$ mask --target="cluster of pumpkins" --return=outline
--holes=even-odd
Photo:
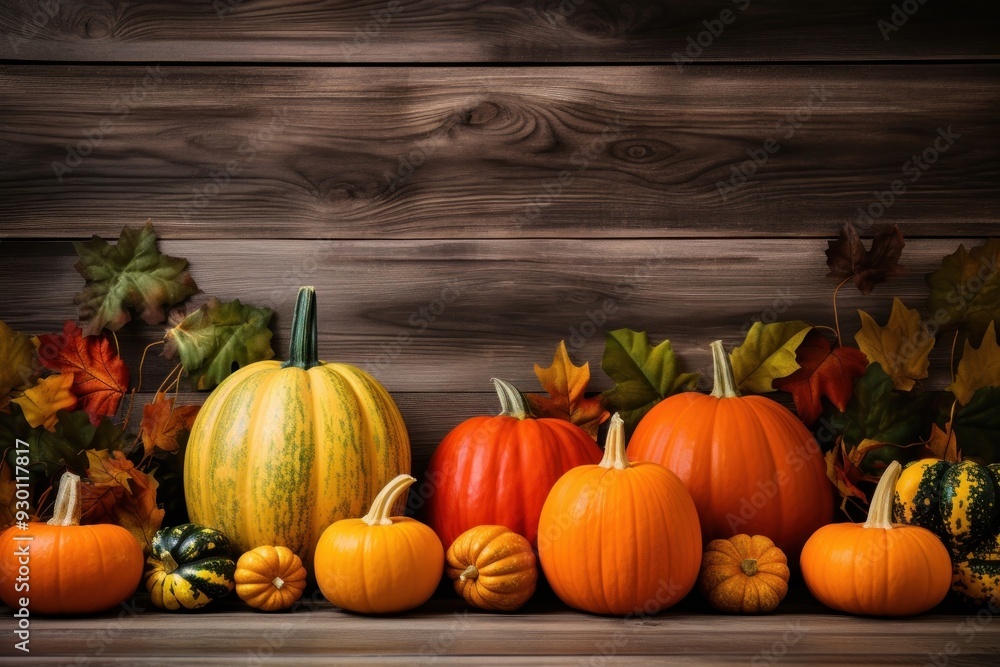
[[[338,607],[361,613],[397,613],[424,604],[446,574],[470,605],[505,612],[521,607],[534,593],[539,566],[557,596],[573,608],[604,615],[653,614],[682,600],[697,583],[716,609],[749,613],[773,610],[785,595],[789,573],[785,553],[798,558],[804,580],[817,599],[832,608],[856,614],[900,616],[920,613],[940,603],[954,583],[971,601],[982,603],[1000,595],[1000,548],[981,545],[996,532],[997,470],[971,463],[917,462],[904,471],[893,462],[881,477],[865,524],[833,524],[833,491],[815,438],[789,410],[762,396],[739,396],[722,342],[712,343],[716,385],[710,395],[687,391],[664,400],[642,419],[626,448],[622,419],[613,416],[603,452],[583,430],[565,420],[531,418],[522,395],[510,384],[494,379],[502,409],[500,416],[471,418],[454,428],[440,444],[415,495],[425,504],[426,524],[401,516],[407,490],[416,480],[408,474],[410,451],[405,426],[391,397],[372,377],[355,367],[318,361],[314,291],[303,287],[294,313],[289,361],[255,363],[235,372],[209,396],[191,432],[185,462],[185,494],[192,523],[160,531],[155,538],[145,583],[154,604],[169,609],[200,607],[234,589],[244,601],[261,609],[288,609],[302,593],[310,571],[323,594]],[[64,474],[52,527],[33,524],[36,554],[48,529],[86,531],[95,548],[73,556],[82,576],[78,614],[113,606],[132,593],[143,573],[142,553],[129,533],[114,526],[78,526],[79,482]],[[88,554],[116,573],[117,588],[93,583]],[[11,530],[0,537],[0,560],[13,551]],[[0,597],[13,606],[18,597],[3,583]],[[954,562],[942,539],[957,553],[979,550]],[[41,603],[33,580],[32,609],[47,611]]]

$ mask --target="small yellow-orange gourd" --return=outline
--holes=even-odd
[[[504,526],[487,525],[472,528],[461,534],[449,548],[446,555],[446,573],[453,582],[455,590],[471,605],[480,609],[492,611],[513,611],[524,605],[534,593],[538,575],[535,555],[527,539]]]
[[[385,614],[402,612],[420,606],[432,595],[441,579],[444,565],[444,548],[432,528],[411,518],[390,515],[397,500],[416,479],[403,473],[390,481],[376,496],[369,512],[363,518],[340,520],[329,526],[319,539],[314,558],[315,573],[318,586],[326,598],[335,605],[349,611],[371,614]]]
[[[790,573],[785,555],[768,537],[740,534],[730,538],[713,540],[707,547],[703,555],[701,572],[699,578],[699,589],[715,609],[726,612],[747,614],[766,613],[774,610],[787,594]]]
[[[237,562],[234,579],[237,595],[250,606],[265,611],[275,611],[289,608],[300,598],[305,588],[307,575],[301,559],[288,548],[281,546],[261,546],[244,553]]]
[[[873,495],[867,520],[864,524],[848,523],[830,524],[819,529],[807,541],[801,553],[802,574],[811,593],[826,606],[849,613],[876,616],[906,616],[922,613],[939,604],[947,594],[952,581],[952,564],[947,550],[936,535],[922,527],[891,523],[894,488],[901,471],[900,463],[893,461],[886,469]]]

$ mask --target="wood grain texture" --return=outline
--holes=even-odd
[[[979,632],[959,630],[976,623],[974,616],[931,614],[903,620],[856,618],[833,614],[811,601],[783,606],[775,615],[742,617],[703,613],[692,596],[678,607],[653,617],[626,619],[604,618],[571,611],[555,601],[535,600],[519,614],[470,613],[456,599],[433,599],[418,611],[402,616],[373,618],[343,613],[322,600],[291,614],[273,615],[254,613],[226,600],[211,612],[197,616],[156,611],[140,596],[121,620],[113,614],[83,619],[39,619],[32,627],[32,657],[81,656],[96,659],[94,651],[101,648],[100,660],[139,656],[166,659],[197,655],[198,661],[257,655],[287,660],[365,656],[356,665],[408,657],[412,664],[437,664],[439,656],[448,660],[441,664],[485,664],[502,643],[505,655],[521,659],[513,664],[566,664],[568,656],[606,656],[617,661],[609,664],[653,664],[653,656],[676,658],[683,663],[730,664],[777,657],[790,664],[818,661],[829,665],[834,655],[844,664],[920,664],[943,651],[950,640],[960,648],[947,664],[986,665],[1000,650],[1000,632],[988,624]]]
[[[514,0],[503,3],[479,0],[443,3],[432,0],[365,0],[350,2],[332,0],[209,0],[177,3],[164,0],[136,3],[84,0],[7,0],[0,9],[0,58],[48,60],[402,62],[670,61],[708,28],[699,60],[846,60],[994,58],[999,54],[993,28],[999,16],[996,4],[984,0],[949,3],[911,3],[914,10],[893,16],[893,4],[851,0],[834,4],[798,3],[793,0],[729,0],[662,2],[647,0],[626,3],[595,0]]]
[[[539,239],[459,241],[161,241],[162,252],[186,258],[205,299],[211,295],[274,308],[274,349],[284,357],[295,291],[303,283],[317,287],[320,358],[351,363],[371,371],[391,392],[490,392],[489,377],[503,377],[528,390],[537,386],[532,364],[549,361],[558,340],[566,339],[575,360],[592,362],[597,390],[609,385],[597,368],[603,351],[603,330],[624,327],[648,331],[655,341],[668,337],[689,369],[710,375],[709,342],[720,338],[730,347],[741,341],[755,320],[800,319],[832,325],[831,297],[836,280],[825,277],[825,242],[817,239],[732,241],[694,239],[620,240],[571,240]],[[17,330],[34,333],[61,330],[63,320],[77,318],[72,298],[84,283],[72,267],[77,256],[69,242],[0,242],[0,282],[5,289],[0,318]],[[962,242],[969,248],[981,239],[916,239],[908,242],[901,258],[909,273],[865,296],[852,288],[841,290],[840,309],[845,337],[859,330],[858,307],[884,323],[894,294],[911,307],[923,309],[928,291],[923,278]],[[135,360],[142,346],[163,336],[164,328],[129,324],[118,337]],[[169,365],[158,356],[148,364],[150,377],[164,377]],[[935,359],[940,370],[947,345],[942,343]],[[940,387],[944,372],[929,384]]]
[[[1000,227],[1000,65],[887,66],[706,66],[679,71],[673,67],[488,68],[0,67],[0,236],[51,238],[117,234],[123,224],[152,218],[164,238],[326,238],[333,239],[827,236],[845,221],[873,222],[858,215],[862,207],[901,225],[908,236],[995,235]],[[936,159],[923,172],[911,159],[925,152]],[[906,192],[890,192],[895,180]]]

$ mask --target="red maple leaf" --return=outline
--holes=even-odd
[[[115,415],[129,384],[129,370],[106,335],[84,337],[80,328],[73,321],[66,321],[62,334],[46,334],[38,337],[39,360],[44,367],[59,373],[73,374],[72,392],[78,398],[80,407],[91,415],[91,420]]]
[[[844,411],[853,394],[854,381],[865,373],[868,363],[866,356],[856,348],[841,346],[832,349],[829,340],[818,331],[812,330],[797,349],[796,360],[801,367],[788,377],[774,380],[774,387],[792,394],[799,417],[806,425],[810,425],[818,419],[823,410],[821,398],[825,396],[840,410]]]

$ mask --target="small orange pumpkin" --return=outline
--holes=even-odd
[[[317,544],[314,561],[317,584],[326,598],[335,605],[349,611],[370,614],[389,614],[410,610],[426,602],[435,591],[441,579],[444,565],[444,549],[437,535],[430,527],[411,518],[391,515],[392,509],[401,496],[416,479],[403,473],[390,481],[376,496],[369,512],[361,519],[346,519],[335,522],[326,529]]]
[[[804,545],[800,560],[803,577],[811,593],[822,603],[834,609],[855,614],[878,616],[907,616],[922,613],[939,604],[948,593],[952,578],[952,564],[948,551],[936,535],[922,527],[892,523],[894,487],[901,471],[900,463],[893,461],[886,469],[873,494],[867,521],[863,524],[849,523],[830,524],[817,530]]]
[[[80,525],[82,505],[80,476],[67,472],[61,476],[52,519],[45,523],[30,522],[25,531],[13,526],[0,535],[0,599],[9,606],[18,607],[21,598],[28,598],[28,608],[31,613],[46,614],[86,614],[100,612],[114,607],[131,596],[140,582],[143,571],[143,551],[135,537],[127,529],[111,524]]]
[[[523,606],[532,596],[536,587],[538,575],[535,555],[527,539],[504,526],[488,525],[471,528],[460,535],[446,553],[446,574],[453,580],[455,590],[469,604],[480,609],[491,611],[513,611]]]
[[[703,554],[701,572],[699,578],[699,589],[715,609],[725,612],[751,614],[772,612],[787,594],[790,573],[785,555],[768,537],[740,534],[727,539],[719,539],[711,541]]]
[[[563,475],[554,485],[543,506],[539,527],[538,552],[545,576],[560,599],[574,608],[600,614],[623,615],[634,613],[653,614],[678,602],[693,588],[698,575],[702,552],[702,537],[695,503],[678,476],[659,464],[644,462],[630,464],[625,454],[623,419],[613,415],[601,464],[577,466]]]
[[[289,608],[300,598],[305,588],[307,574],[300,557],[284,546],[261,546],[246,552],[239,558],[235,572],[236,591],[238,596],[250,606],[265,611],[275,611]]]

